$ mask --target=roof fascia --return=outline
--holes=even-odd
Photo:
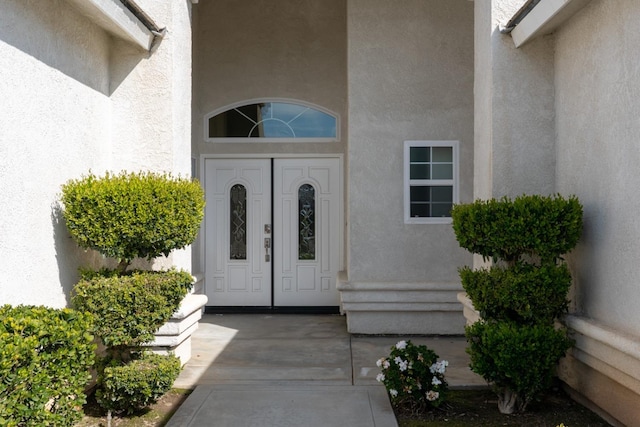
[[[510,33],[514,43],[517,48],[534,39],[539,36],[551,33],[555,30],[564,22],[585,6],[590,0],[541,0],[531,8],[523,7],[510,19],[509,23],[516,23],[515,26],[507,27],[503,32]],[[532,2],[528,1],[525,6]]]
[[[83,14],[105,30],[147,51],[151,49],[156,36],[161,36],[160,31],[156,25],[135,3],[129,0],[125,0],[126,4],[120,0],[67,0]]]

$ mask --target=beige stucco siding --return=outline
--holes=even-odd
[[[486,199],[508,196],[513,197],[523,194],[549,194],[554,192],[555,178],[555,162],[553,36],[541,37],[517,50],[510,36],[500,33],[500,26],[506,24],[513,15],[523,5],[524,0],[476,1],[475,3],[475,180],[475,198]]]
[[[59,0],[43,1],[8,0],[2,3],[0,15],[0,149],[0,203],[2,214],[0,225],[0,303],[23,303],[62,306],[66,304],[65,294],[75,279],[80,252],[75,250],[63,224],[52,218],[52,210],[62,183],[93,168],[96,172],[110,166],[110,115],[108,65],[110,36]]]
[[[640,184],[639,166],[640,162],[639,138],[640,132],[640,60],[638,23],[640,19],[640,3],[633,1],[592,1],[557,32],[555,63],[556,72],[557,190],[564,194],[576,194],[584,205],[585,227],[581,243],[571,259],[576,277],[575,303],[577,312],[621,331],[637,335],[640,316],[638,308],[638,261],[640,257],[640,223],[636,218],[640,209],[640,200],[637,195]]]
[[[107,170],[154,170],[186,175],[190,172],[190,2],[159,2],[140,0],[139,4],[159,25],[168,27],[168,34],[153,54],[117,39],[97,25],[95,19],[81,14],[65,1],[7,0],[0,5],[0,169],[2,218],[0,224],[0,304],[41,304],[58,307],[66,305],[70,290],[77,281],[79,266],[99,266],[101,256],[78,249],[67,233],[64,223],[54,215],[62,183],[92,171],[98,175]],[[191,263],[189,251],[183,251],[173,257],[176,266],[189,268]]]
[[[268,1],[264,0],[204,1],[194,5],[194,95],[193,130],[194,152],[202,154],[213,153],[343,153],[346,142],[346,101],[347,93],[346,70],[346,3],[342,0]],[[336,143],[216,144],[204,142],[204,117],[211,112],[241,101],[267,98],[281,98],[299,100],[326,108],[339,116],[341,125],[341,140]]]
[[[403,219],[403,140],[460,140],[460,200],[467,203],[473,197],[473,3],[466,1],[421,1],[349,0],[348,5],[349,73],[349,152],[348,192],[349,264],[348,273],[350,282],[458,282],[457,267],[471,261],[469,255],[458,247],[450,224],[406,225]]]

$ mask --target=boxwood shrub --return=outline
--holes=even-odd
[[[459,270],[462,284],[474,306],[480,313],[482,320],[465,328],[472,370],[481,375],[493,386],[498,396],[498,405],[501,412],[508,413],[523,411],[531,400],[548,386],[558,361],[572,344],[565,331],[556,329],[555,323],[568,309],[567,293],[571,285],[571,275],[561,256],[576,246],[582,230],[582,206],[575,197],[524,195],[511,200],[507,197],[455,206],[452,211],[453,227],[457,240],[463,248],[493,261],[492,267],[475,270],[465,267]]]
[[[103,270],[99,272],[84,272],[82,280],[75,286],[71,302],[76,309],[92,313],[95,317],[93,332],[107,347],[136,347],[154,339],[155,331],[170,318],[192,286],[193,278],[188,272],[175,270],[163,271],[131,271],[120,275],[111,270]]]
[[[122,412],[129,414],[154,403],[171,388],[181,369],[180,359],[172,355],[167,356],[149,353],[145,353],[125,364],[115,360],[110,361],[104,369],[99,379],[101,386],[96,393],[96,398],[99,404],[104,408],[117,413]]]
[[[528,403],[551,385],[558,360],[563,357],[572,344],[572,340],[567,337],[566,330],[559,330],[546,323],[532,324],[520,324],[505,321],[481,320],[468,327],[467,332],[471,362],[471,369],[497,388],[500,411],[506,413],[524,411]]]
[[[13,307],[7,305],[0,307],[0,426],[71,426],[82,417],[82,406],[85,402],[85,387],[90,379],[90,369],[94,363],[95,353],[95,344],[90,333],[92,320],[91,315],[68,309],[56,309],[32,306],[21,306]]]
[[[63,185],[61,200],[64,206],[64,216],[69,232],[80,247],[94,249],[106,256],[127,262],[139,257],[151,259],[163,255],[167,256],[173,249],[183,248],[194,241],[204,214],[204,193],[199,184],[194,181],[151,172],[129,173],[123,172],[117,175],[107,173],[104,177],[97,177],[92,174],[77,180],[72,180]]]
[[[566,313],[568,305],[566,296],[571,285],[571,275],[566,265],[545,265],[538,267],[534,265],[519,262],[513,266],[506,268],[495,266],[489,268],[474,270],[468,267],[460,268],[460,275],[463,287],[476,308],[484,319],[507,320],[523,323],[537,323],[544,319],[549,323]]]
[[[454,232],[461,247],[495,261],[501,259],[512,263],[525,255],[538,257],[544,262],[555,262],[556,258],[572,249],[577,243],[582,231],[582,206],[575,196],[565,198],[558,196],[523,195],[512,200],[506,197],[499,200],[478,200],[469,204],[462,204],[454,206],[451,213]]]

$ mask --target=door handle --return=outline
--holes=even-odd
[[[265,256],[265,262],[269,262],[270,260],[269,249],[271,246],[271,239],[269,238],[264,238],[264,247],[266,251]]]

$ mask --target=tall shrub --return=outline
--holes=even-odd
[[[199,183],[187,179],[175,178],[167,174],[122,172],[116,175],[108,173],[102,178],[92,174],[65,184],[62,189],[63,214],[71,235],[81,247],[95,250],[118,261],[117,270],[85,271],[81,280],[75,287],[72,302],[77,309],[93,313],[97,319],[94,331],[106,347],[106,356],[98,362],[98,401],[107,411],[129,412],[152,403],[171,387],[180,370],[179,360],[174,356],[145,355],[142,346],[153,339],[153,333],[171,317],[192,285],[192,275],[183,271],[126,271],[135,258],[152,259],[191,244],[195,238],[204,214],[204,195]]]
[[[576,197],[524,195],[513,199],[505,198],[454,206],[452,213],[454,231],[458,241],[463,248],[493,261],[492,267],[475,270],[465,267],[460,269],[462,285],[481,316],[482,320],[466,328],[472,370],[481,375],[494,387],[499,399],[498,405],[501,412],[508,413],[525,410],[528,403],[542,392],[550,385],[557,363],[572,344],[565,330],[555,327],[556,320],[566,313],[568,305],[567,295],[571,282],[570,273],[562,258],[563,254],[569,251],[577,244],[582,228],[582,207]]]

